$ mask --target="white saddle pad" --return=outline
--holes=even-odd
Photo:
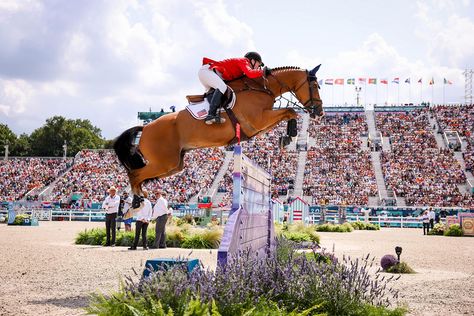
[[[209,107],[210,106],[208,101],[205,97],[204,101],[197,103],[192,103],[186,106],[186,108],[193,117],[198,120],[203,120],[208,115]],[[232,90],[232,100],[227,106],[228,109],[232,109],[235,105],[236,97],[235,93]],[[219,108],[219,113],[224,112],[225,112],[225,108]]]

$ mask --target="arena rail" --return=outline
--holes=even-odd
[[[381,215],[375,216],[370,216],[367,218],[361,215],[347,215],[345,219],[348,222],[355,222],[359,221],[363,222],[367,221],[373,224],[379,225],[380,227],[405,228],[421,228],[423,223],[421,217],[415,217],[409,216],[405,217],[397,216],[385,216]],[[328,223],[338,224],[340,222],[338,215],[328,214],[325,218],[325,222]],[[308,224],[320,224],[320,220],[321,218],[319,214],[311,214],[308,220]]]

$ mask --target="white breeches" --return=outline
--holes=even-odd
[[[207,65],[203,65],[199,70],[198,75],[200,81],[205,88],[206,92],[211,88],[218,89],[223,95],[228,87],[218,74],[216,74],[213,70],[209,68],[211,66]]]

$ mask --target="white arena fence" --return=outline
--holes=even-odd
[[[105,220],[105,212],[101,209],[32,209],[21,212],[31,215],[41,221],[85,221],[92,222]],[[366,217],[362,215],[356,215],[348,214],[344,220],[348,222],[366,221],[384,227],[413,228],[422,228],[422,218],[409,216],[386,216],[382,215]],[[206,209],[181,209],[173,211],[173,216],[182,217],[189,214],[195,217],[205,216]],[[320,214],[312,214],[304,220],[305,224],[320,224],[322,223]],[[339,217],[335,214],[327,214],[324,219],[324,223],[332,223],[337,224],[341,222]],[[213,211],[218,218],[226,217],[228,211],[218,212]],[[6,216],[8,212],[5,210],[0,210],[0,214]],[[444,221],[443,217],[441,220]]]

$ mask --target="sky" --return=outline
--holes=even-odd
[[[317,79],[358,78],[388,79],[389,85],[361,85],[360,104],[390,104],[425,101],[437,103],[464,103],[464,70],[474,68],[474,4],[468,0],[324,1],[172,0],[166,1],[100,0],[0,0],[0,123],[7,124],[16,134],[29,133],[42,126],[47,118],[58,115],[73,119],[87,119],[102,130],[102,136],[108,139],[114,138],[127,128],[138,124],[137,112],[173,107],[184,109],[187,95],[204,92],[196,75],[203,57],[218,59],[243,56],[247,51],[259,51],[268,67],[293,66],[309,69],[322,63]],[[353,85],[335,86],[321,85],[321,96],[325,105],[356,104],[356,94]],[[397,77],[401,79],[399,86],[390,82]],[[452,85],[442,84],[444,78],[451,81]],[[434,79],[435,85],[428,86],[429,79]],[[410,85],[403,82],[408,78],[412,79]],[[416,83],[422,77],[423,84]]]

